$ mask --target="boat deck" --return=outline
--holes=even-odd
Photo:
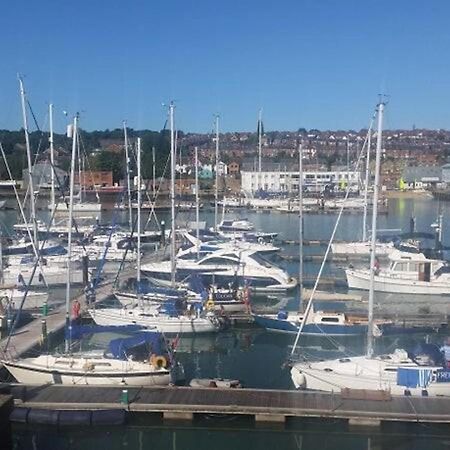
[[[286,419],[311,417],[331,420],[343,419],[355,424],[379,426],[382,422],[450,423],[450,398],[407,397],[393,396],[384,391],[348,391],[341,394],[292,391],[284,390],[234,389],[175,387],[161,387],[145,388],[70,386],[24,386],[16,392],[16,407],[55,410],[77,410],[126,409],[131,412],[156,413],[167,419],[177,419],[192,420],[195,415],[210,414],[238,415],[251,416],[257,421],[285,423]],[[124,403],[123,389],[127,390],[128,402]]]

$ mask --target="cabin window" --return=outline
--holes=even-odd
[[[333,323],[337,323],[339,322],[339,318],[337,317],[322,317],[321,320],[321,322]]]
[[[333,372],[333,369],[329,368],[325,368],[324,371],[327,372]]]
[[[388,367],[383,370],[386,372],[397,372],[397,368],[392,368]]]
[[[342,358],[338,360],[340,361],[338,362],[345,363],[350,362],[352,361],[348,358]]]

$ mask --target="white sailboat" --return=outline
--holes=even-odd
[[[141,296],[141,272],[140,249],[140,239],[141,225],[140,210],[138,207],[137,226],[137,305],[126,308],[109,308],[90,310],[90,314],[95,323],[101,325],[139,325],[151,330],[171,334],[183,334],[217,332],[222,326],[213,313],[202,317],[198,314],[191,315],[187,314],[183,315],[176,311],[172,314],[163,311],[161,305],[156,305],[152,302],[143,302]],[[172,288],[176,288],[175,275],[177,270],[175,256],[175,188],[174,184],[175,170],[174,117],[174,106],[172,102],[169,108],[171,136],[171,215],[172,221],[171,244],[171,259],[168,263],[171,269],[170,275]],[[138,137],[137,154],[137,163],[138,173],[137,177],[138,193],[138,206],[141,202],[141,141]]]
[[[369,323],[367,335],[367,353],[363,356],[343,358],[334,360],[315,362],[302,361],[294,364],[291,370],[291,377],[296,389],[307,389],[327,391],[339,391],[345,388],[376,390],[389,390],[392,394],[433,396],[450,395],[450,372],[443,360],[442,354],[438,358],[430,353],[423,353],[412,355],[401,349],[397,349],[392,353],[373,357],[373,310],[374,296],[375,258],[377,208],[382,137],[382,124],[384,104],[380,103],[378,107],[378,123],[374,201],[372,224],[372,243],[368,319]],[[294,353],[300,334],[300,330],[292,351]]]
[[[36,357],[2,360],[3,364],[18,382],[37,384],[53,383],[60,384],[90,384],[97,385],[101,384],[108,385],[114,384],[121,385],[127,384],[132,385],[167,385],[170,381],[170,370],[166,358],[160,359],[154,357],[144,361],[133,360],[133,357],[121,351],[111,355],[102,353],[70,354],[70,332],[68,337],[66,336],[64,355],[41,355]],[[72,152],[72,160],[70,180],[70,194],[69,225],[73,220],[73,210],[74,172],[78,116],[74,120],[74,134]],[[66,329],[70,330],[70,318],[71,266],[68,262],[66,281]],[[71,255],[72,243],[72,232],[68,234],[68,254]]]
[[[331,249],[334,255],[343,255],[364,257],[363,256],[369,257],[371,250],[371,243],[369,239],[367,239],[367,219],[369,199],[368,198],[369,177],[370,171],[370,163],[371,141],[374,116],[370,122],[366,138],[363,145],[363,149],[367,145],[364,191],[364,195],[361,206],[363,209],[362,241],[344,242],[332,242]],[[377,257],[386,257],[395,249],[393,242],[376,242],[375,253]]]

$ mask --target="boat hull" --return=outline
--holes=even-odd
[[[97,325],[139,325],[151,330],[173,335],[184,334],[213,333],[219,331],[219,326],[208,319],[202,318],[184,316],[176,317],[155,317],[149,314],[136,315],[125,309],[111,309],[91,310],[89,312],[92,318]]]
[[[74,385],[110,385],[147,386],[168,385],[171,380],[169,371],[154,372],[149,370],[148,372],[140,371],[118,371],[114,373],[108,372],[102,372],[90,373],[86,371],[78,370],[60,370],[53,367],[46,367],[39,365],[24,364],[19,362],[8,362],[4,361],[3,364],[19,383],[28,384],[51,384]]]
[[[376,275],[374,279],[374,290],[380,292],[392,293],[409,294],[438,295],[450,295],[450,282],[444,282],[432,281],[428,282],[409,279],[405,279]],[[370,278],[368,271],[354,270],[347,269],[346,272],[348,287],[354,289],[369,290]]]
[[[319,335],[336,336],[359,336],[367,334],[367,326],[357,324],[353,325],[333,324],[322,324],[308,323],[303,327],[302,334],[307,335]],[[267,329],[268,331],[275,332],[297,334],[299,330],[299,325],[295,321],[280,319],[274,317],[259,315],[253,315],[256,324]]]

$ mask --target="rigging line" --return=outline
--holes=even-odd
[[[33,238],[32,237],[30,228],[26,219],[24,210],[22,204],[20,200],[16,186],[14,184],[13,188],[15,193],[16,200],[18,204],[20,212],[26,226],[26,230],[32,246],[34,254],[36,258],[42,272],[43,272],[42,267],[42,262],[39,257],[39,249],[37,248]],[[4,151],[2,144],[0,142],[0,150],[2,154],[9,177],[12,179],[12,174],[8,163]],[[46,282],[44,276],[44,284],[48,287]]]
[[[334,227],[325,253],[314,285],[312,290],[311,295],[304,313],[303,318],[296,336],[292,350],[290,355],[293,355],[298,344],[299,339],[309,314],[311,312],[314,296],[316,291],[329,254],[331,249],[331,245],[333,241],[341,219],[345,205],[349,195],[351,186],[349,180],[347,180],[348,182],[345,195],[344,200],[340,208],[336,222]],[[355,168],[358,168],[364,152],[364,149],[368,139],[368,134],[363,146],[358,156],[357,160],[355,164]]]
[[[104,250],[103,255],[96,269],[96,274],[93,283],[94,290],[99,284],[100,277],[104,268],[106,262],[106,258],[110,244],[112,236],[114,232],[117,219],[119,215],[120,211],[119,209],[115,209],[113,213],[112,220],[107,242]],[[119,200],[118,203],[122,203],[126,191],[124,190],[118,193]],[[125,253],[122,259],[121,264],[121,268],[126,257],[130,244],[128,244],[125,250]],[[114,286],[117,279],[117,276],[114,282],[113,285]],[[130,236],[130,238],[129,243],[133,242],[132,241]]]
[[[91,177],[92,182],[93,180],[93,173],[91,163],[90,165],[90,160],[87,154],[86,148],[81,133],[79,133],[79,139],[81,146],[83,152],[86,160],[87,160],[88,169],[90,173]],[[95,183],[93,183],[93,186],[97,201],[97,203],[100,203],[100,199],[98,190]]]

